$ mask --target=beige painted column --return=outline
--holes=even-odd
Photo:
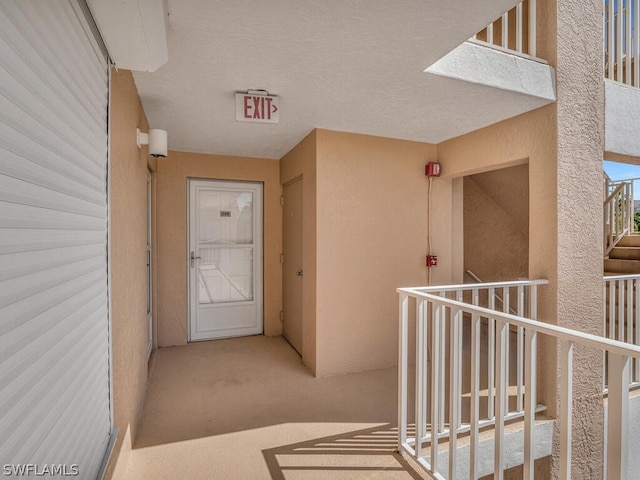
[[[599,0],[556,0],[548,3],[556,9],[557,123],[557,323],[562,326],[602,335],[603,288],[602,235],[602,161],[604,145],[603,21],[603,2]],[[572,478],[602,478],[602,433],[603,429],[602,402],[602,356],[600,352],[577,348],[574,359],[574,400],[572,466]],[[556,369],[559,382],[560,364]]]

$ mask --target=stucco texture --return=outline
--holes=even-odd
[[[317,130],[317,209],[317,296],[316,300],[317,374],[321,376],[388,367],[397,363],[397,287],[423,285],[427,280],[425,257],[427,250],[427,200],[428,182],[424,174],[424,164],[436,159],[436,145],[322,130]],[[433,249],[440,254],[438,267],[433,269],[433,283],[448,283],[451,279],[452,186],[450,180],[438,179],[434,182],[432,213]]]
[[[148,331],[146,277],[146,202],[147,148],[138,149],[136,143],[136,127],[146,131],[148,127],[131,73],[125,70],[112,70],[110,115],[111,141],[111,153],[110,176],[111,287],[113,410],[115,427],[120,430],[107,477],[119,478],[125,471],[142,412],[145,396],[148,371],[147,354]]]
[[[602,334],[603,277],[602,248],[602,162],[604,147],[604,83],[602,38],[603,26],[603,2],[598,0],[557,0],[557,117],[558,141],[557,145],[558,223],[558,323],[563,326],[595,334]],[[577,348],[574,360],[574,381],[573,398],[574,404],[572,466],[572,478],[601,478],[603,449],[602,356],[598,351]],[[580,35],[576,34],[576,19],[580,19]],[[560,375],[560,364],[555,372]]]
[[[157,315],[158,319],[158,346],[182,345],[187,343],[188,320],[187,243],[187,228],[188,178],[251,181],[264,183],[263,199],[264,311],[264,334],[269,335],[278,335],[282,332],[280,318],[282,291],[282,271],[280,263],[282,223],[280,201],[279,162],[275,160],[209,155],[169,151],[168,157],[157,161],[157,244],[158,256],[157,267],[158,289]]]

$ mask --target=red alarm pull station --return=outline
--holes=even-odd
[[[440,164],[436,162],[430,162],[426,164],[425,169],[425,175],[429,177],[438,177],[440,176],[441,168]]]
[[[435,255],[427,255],[426,258],[426,266],[431,268],[432,267],[437,267],[437,256]]]

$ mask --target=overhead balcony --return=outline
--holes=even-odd
[[[481,122],[492,123],[515,116],[556,101],[555,86],[555,73],[545,60],[537,56],[537,4],[535,0],[525,0],[495,20],[482,30],[429,67],[424,71],[431,75],[457,80],[446,84],[453,95],[464,100],[451,108],[470,111],[470,105],[481,107],[473,110],[475,115]],[[484,108],[478,105],[480,93],[484,96]]]
[[[639,2],[633,0],[605,0],[604,43],[605,63],[604,67],[605,83],[605,149],[608,158],[622,160],[626,157],[640,157],[640,137],[636,134],[640,128],[640,34]]]

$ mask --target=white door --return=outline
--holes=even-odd
[[[189,247],[188,256],[190,304],[189,321],[189,340],[192,341],[259,334],[263,333],[262,276],[262,183],[203,180],[189,180]]]
[[[302,224],[303,179],[300,179],[292,183],[285,185],[283,191],[283,285],[283,335],[298,352],[302,355],[303,331],[303,271],[302,267],[303,263]]]

